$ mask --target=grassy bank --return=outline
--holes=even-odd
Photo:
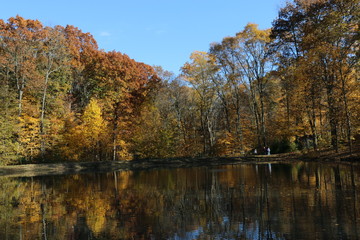
[[[360,147],[357,145],[352,153],[348,152],[345,148],[336,152],[330,149],[325,149],[318,151],[299,152],[291,153],[267,155],[253,155],[241,157],[202,157],[192,158],[190,157],[162,159],[142,159],[130,161],[125,161],[85,162],[78,162],[35,164],[4,166],[0,167],[0,176],[21,177],[27,177],[53,175],[74,174],[96,172],[104,172],[130,170],[137,170],[157,168],[182,167],[211,166],[230,164],[253,163],[267,163],[303,161],[318,161],[339,163],[340,162],[351,162],[360,163]]]

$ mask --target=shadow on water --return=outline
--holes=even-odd
[[[252,164],[186,168],[160,169],[137,171],[122,171],[118,172],[24,178],[0,178],[0,239],[172,239],[352,239],[359,239],[360,219],[359,195],[360,191],[360,167],[356,165],[305,163],[299,162],[292,164]]]

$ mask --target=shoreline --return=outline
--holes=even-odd
[[[360,159],[359,154],[344,154],[344,153],[328,155],[312,155],[308,155],[289,153],[291,154],[276,154],[268,156],[264,155],[253,155],[242,157],[199,157],[195,158],[191,157],[172,158],[164,159],[140,159],[129,161],[108,161],[86,162],[45,163],[2,166],[0,166],[0,177],[25,177],[48,176],[58,175],[79,174],[97,172],[130,171],[128,170],[148,170],[158,168],[174,168],[189,167],[212,166],[218,166],[230,164],[249,164],[276,163],[309,162],[342,163],[360,164]]]

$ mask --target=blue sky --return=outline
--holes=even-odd
[[[278,10],[285,5],[285,0],[151,0],[86,0],[64,0],[60,1],[38,0],[20,0],[16,1],[4,1],[0,8],[0,18],[4,20],[19,15],[27,19],[37,19],[47,26],[64,25],[68,24],[77,27],[83,31],[91,33],[97,41],[99,48],[108,51],[115,50],[126,54],[137,61],[152,65],[158,65],[169,71],[178,74],[181,66],[186,62],[193,51],[208,51],[211,42],[219,42],[225,37],[234,35],[243,29],[246,24],[250,22],[259,24],[261,29],[270,28],[272,22],[277,16]]]

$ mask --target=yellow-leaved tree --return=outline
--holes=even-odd
[[[39,123],[39,119],[35,117],[26,114],[22,114],[24,115],[20,119],[19,117],[20,122],[19,124],[20,130],[18,134],[19,134],[19,143],[20,147],[19,152],[23,157],[25,161],[32,161],[34,157],[38,156],[40,152],[40,146]]]
[[[82,117],[82,127],[84,139],[86,146],[91,148],[95,148],[99,141],[101,137],[102,129],[104,126],[104,121],[102,117],[102,114],[101,109],[96,99],[91,99],[90,102],[85,109],[84,113]]]
[[[100,160],[101,156],[101,146],[105,135],[107,131],[106,129],[106,125],[103,119],[102,114],[101,107],[96,99],[91,99],[89,103],[86,107],[83,114],[80,119],[80,123],[70,128],[72,129],[66,134],[65,140],[68,144],[62,149],[66,157],[70,159],[79,160],[87,159],[90,160]]]

